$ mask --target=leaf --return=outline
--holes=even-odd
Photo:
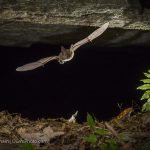
[[[35,150],[31,143],[23,143],[25,144],[21,144],[20,149],[21,150]]]
[[[150,111],[150,98],[149,101],[143,104],[142,109],[143,113],[145,111]]]
[[[145,84],[143,85],[138,87],[137,89],[144,90],[150,89],[150,84]]]
[[[84,137],[84,140],[87,142],[92,143],[96,143],[97,139],[97,136],[95,134],[91,134],[88,136]]]
[[[95,134],[102,135],[104,135],[108,133],[108,132],[101,128],[99,128],[95,130]]]
[[[144,103],[142,107],[142,111],[144,112],[145,111],[150,111],[150,70],[148,70],[148,73],[144,73],[144,75],[149,79],[143,79],[141,80],[144,84],[138,87],[137,88],[137,89],[144,90],[145,90],[144,94],[142,95],[141,100],[147,99],[147,102]]]
[[[92,116],[88,113],[87,114],[87,124],[91,127],[89,128],[93,128],[95,124],[95,122]]]
[[[141,100],[145,99],[149,99],[150,97],[150,90],[146,90],[148,91],[145,91],[141,98]]]
[[[150,148],[150,142],[146,142],[142,145],[141,150],[149,150]]]
[[[144,75],[148,78],[150,78],[150,74],[148,73],[144,73]]]
[[[142,81],[144,83],[150,83],[150,79],[141,79],[143,80],[139,80]]]
[[[112,139],[108,141],[109,143],[110,150],[116,150],[117,148],[116,142]]]
[[[100,150],[110,150],[107,148],[109,148],[108,144],[104,144],[106,143],[100,145]]]
[[[101,150],[117,150],[118,149],[116,143],[112,138],[111,140],[107,140],[107,143],[101,144],[100,147]]]

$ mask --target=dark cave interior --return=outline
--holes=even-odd
[[[51,62],[43,67],[32,71],[24,72],[16,72],[15,69],[19,66],[39,59],[45,57],[59,53],[60,45],[51,45],[35,44],[29,48],[9,47],[0,47],[1,51],[0,67],[1,67],[1,76],[0,80],[1,86],[0,98],[1,102],[1,111],[6,110],[11,113],[21,113],[22,117],[27,117],[31,119],[43,118],[55,118],[60,117],[69,118],[75,111],[79,110],[78,119],[80,121],[85,121],[87,111],[95,115],[94,116],[100,120],[103,119],[108,119],[116,115],[120,110],[117,104],[122,104],[122,108],[130,107],[134,104],[142,105],[140,101],[141,92],[136,90],[137,86],[141,85],[140,80],[144,78],[143,73],[150,69],[149,48],[139,47],[95,47],[88,45],[84,46],[77,51],[73,60],[62,65],[55,61]]]

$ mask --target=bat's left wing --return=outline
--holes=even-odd
[[[99,36],[108,28],[109,24],[109,22],[106,23],[92,33],[87,37],[81,40],[73,45],[72,46],[72,47],[74,51],[81,46],[89,42],[90,42]]]
[[[22,72],[25,71],[33,70],[39,67],[43,66],[43,64],[37,61],[38,62],[34,62],[26,64],[17,68],[16,67],[16,71]]]
[[[44,64],[45,64],[52,60],[58,59],[58,56],[52,56],[44,58],[43,58],[37,61],[26,64],[17,68],[16,71],[22,71],[20,72],[25,71],[33,70],[42,66],[44,66]]]

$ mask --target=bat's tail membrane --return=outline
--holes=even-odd
[[[99,36],[108,28],[109,24],[109,22],[106,23],[92,33],[88,36],[88,39],[91,41],[98,37]]]

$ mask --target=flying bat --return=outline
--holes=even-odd
[[[32,70],[45,65],[47,63],[53,60],[57,60],[60,64],[64,64],[66,62],[71,60],[74,56],[74,54],[75,50],[76,50],[81,46],[89,42],[91,42],[96,38],[102,34],[108,27],[109,26],[109,22],[106,23],[92,33],[87,37],[81,40],[76,43],[71,45],[69,49],[65,49],[63,46],[61,46],[61,50],[59,54],[60,55],[55,56],[51,56],[44,58],[41,59],[37,61],[26,64],[17,68],[16,71],[27,71]]]

